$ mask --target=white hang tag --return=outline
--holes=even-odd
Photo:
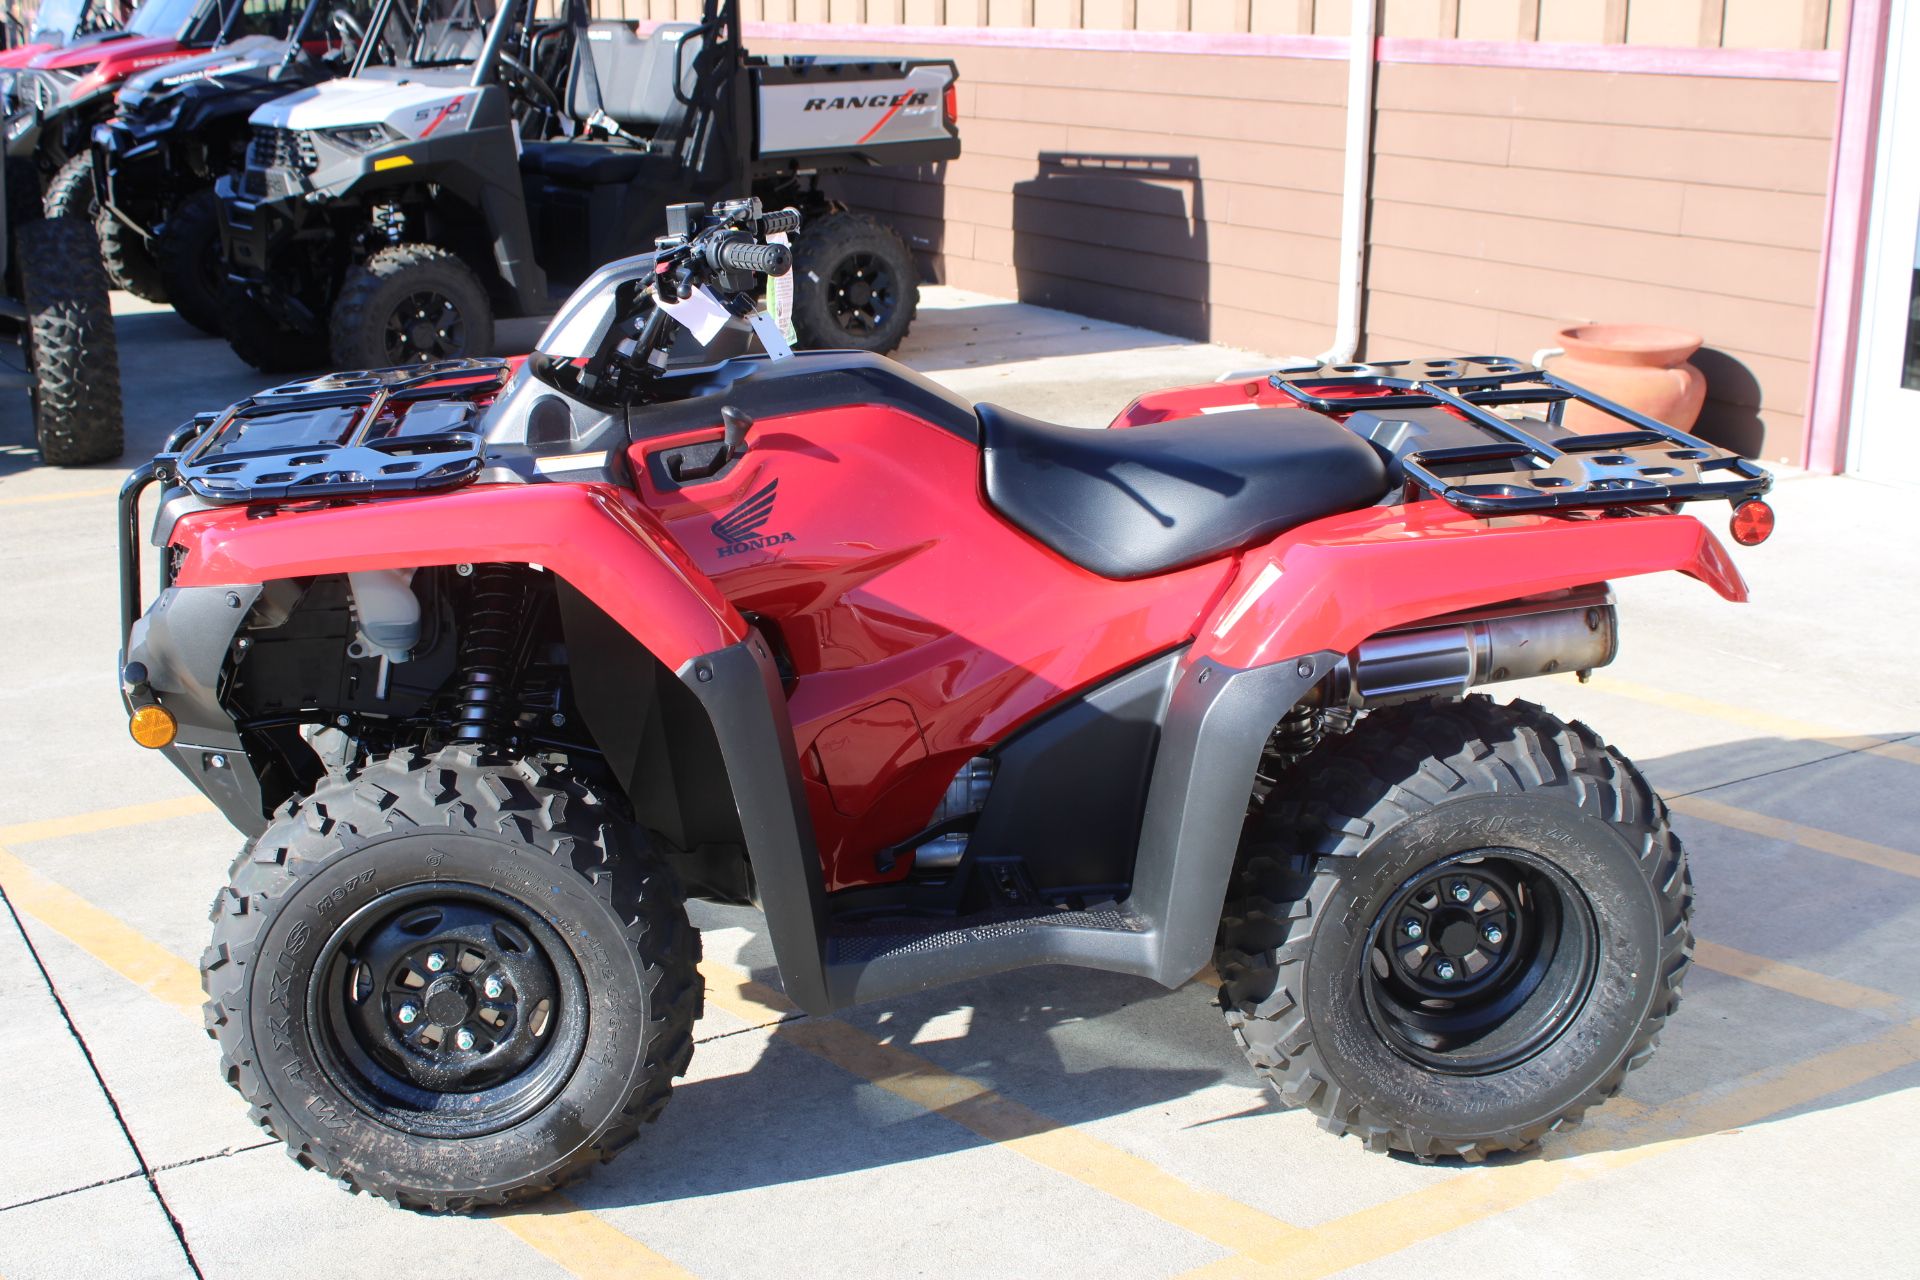
[[[755,310],[750,322],[756,335],[771,358],[775,360],[791,358],[794,354],[787,336],[768,312],[764,309]]]
[[[793,274],[791,270],[782,275],[769,277],[767,287],[767,309],[780,331],[790,343],[796,340],[797,335],[793,324],[793,309],[794,287]],[[790,245],[790,235],[785,232],[776,232],[765,237],[768,244]]]
[[[695,290],[685,301],[659,304],[671,317],[690,331],[698,342],[704,346],[711,343],[732,317],[726,306],[708,287],[703,286]]]

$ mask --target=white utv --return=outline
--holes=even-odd
[[[531,0],[459,0],[437,16],[420,10],[409,56],[393,66],[356,65],[352,74],[265,104],[249,118],[254,132],[243,173],[221,180],[222,234],[230,281],[227,321],[235,351],[262,370],[387,366],[491,352],[494,317],[541,315],[603,263],[652,248],[672,204],[751,196],[807,215],[795,252],[793,320],[801,345],[889,352],[903,339],[915,312],[918,273],[907,245],[879,221],[830,203],[818,184],[823,174],[865,165],[933,163],[959,155],[951,60],[748,56],[740,45],[738,0],[707,0],[700,23],[660,24],[643,36],[630,22],[589,20],[584,0],[570,0],[564,19],[538,20]],[[380,0],[369,28],[380,32],[398,0]]]

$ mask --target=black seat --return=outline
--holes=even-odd
[[[574,139],[524,143],[519,165],[523,173],[540,174],[580,186],[601,186],[631,182],[651,162],[658,164],[671,158],[660,158],[631,145],[619,143],[600,143]]]
[[[1069,560],[1105,578],[1128,579],[1163,573],[1262,541],[1309,520],[1375,503],[1390,487],[1381,459],[1373,448],[1339,423],[1302,408],[1246,410],[1117,430],[1090,430],[1059,426],[985,404],[975,406],[981,424],[986,498],[1004,517]]]

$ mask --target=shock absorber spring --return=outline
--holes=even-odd
[[[497,751],[510,745],[514,711],[514,689],[520,637],[527,618],[528,590],[525,572],[514,565],[488,564],[474,566],[470,582],[465,626],[459,650],[461,681],[453,706],[452,742]]]

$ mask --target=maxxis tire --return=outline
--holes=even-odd
[[[222,256],[219,199],[211,189],[193,193],[174,207],[155,243],[157,270],[168,301],[183,319],[210,335],[223,335],[224,260]]]
[[[104,268],[112,286],[147,301],[166,304],[168,298],[153,251],[141,235],[119,219],[110,209],[102,207],[95,213],[94,224]]]
[[[13,229],[26,311],[27,362],[35,381],[32,395],[36,438],[43,460],[52,466],[77,466],[110,461],[120,456],[124,446],[122,403],[116,336],[106,282],[92,226],[75,218],[50,218]]]
[[[288,328],[269,313],[237,282],[229,280],[222,284],[220,307],[221,329],[235,354],[248,365],[264,373],[276,374],[307,371],[325,367],[329,361],[325,334],[311,334]]]
[[[803,227],[794,245],[794,324],[799,346],[811,349],[863,349],[883,355],[894,351],[908,334],[918,307],[918,267],[909,248],[897,233],[871,216],[843,211],[832,213]],[[872,253],[893,275],[898,296],[886,321],[870,334],[854,334],[835,317],[827,286],[844,260],[854,253]]]
[[[43,208],[47,219],[70,217],[82,220],[91,226],[98,209],[91,154],[84,151],[70,159],[58,170],[48,184],[43,197]]]
[[[412,292],[430,290],[443,296],[456,308],[463,330],[459,341],[439,358],[492,355],[494,339],[492,308],[482,281],[454,252],[433,244],[402,244],[378,251],[361,264],[349,269],[332,311],[329,331],[330,349],[335,368],[362,369],[393,366],[396,362],[386,346],[385,325],[397,306]]]
[[[1691,962],[1691,877],[1662,802],[1632,765],[1581,724],[1565,724],[1530,703],[1500,705],[1477,695],[1457,704],[1420,703],[1376,711],[1299,763],[1251,820],[1223,921],[1216,963],[1227,1022],[1251,1062],[1286,1101],[1309,1110],[1334,1134],[1357,1134],[1370,1149],[1478,1160],[1497,1152],[1525,1149],[1618,1092],[1626,1075],[1651,1058]],[[1448,852],[1503,847],[1527,850],[1563,867],[1592,905],[1599,943],[1591,990],[1566,1028],[1531,1057],[1500,1071],[1465,1077],[1431,1069],[1394,1050],[1362,995],[1364,964],[1381,962],[1368,943],[1370,924],[1400,886]]]
[[[350,776],[330,775],[305,801],[289,805],[243,850],[211,912],[215,933],[201,965],[208,1033],[219,1043],[226,1080],[249,1102],[252,1118],[301,1164],[407,1208],[456,1212],[537,1198],[610,1159],[659,1114],[693,1050],[692,1027],[700,1012],[699,945],[672,874],[577,782],[535,762],[483,763],[461,750],[429,757],[403,750]],[[452,883],[512,892],[563,940],[586,983],[585,1045],[558,1090],[534,1112],[497,1131],[457,1138],[423,1135],[377,1120],[330,1076],[311,993],[334,929],[413,886]]]

